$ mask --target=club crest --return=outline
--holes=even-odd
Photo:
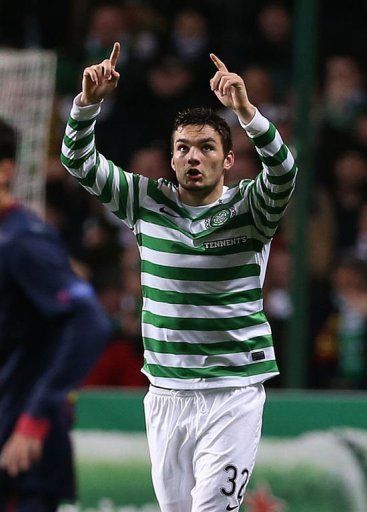
[[[232,218],[236,215],[236,211],[234,207],[232,206],[229,208],[225,208],[217,212],[209,218],[205,219],[205,225],[207,229],[211,228],[212,227],[219,227],[225,224]]]

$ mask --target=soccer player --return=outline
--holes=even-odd
[[[143,298],[142,329],[145,352],[143,370],[152,383],[144,402],[154,488],[162,512],[218,512],[238,510],[253,468],[260,435],[265,394],[262,382],[278,373],[269,325],[263,311],[262,289],[271,241],[294,188],[296,168],[293,158],[276,129],[249,101],[244,82],[238,75],[230,72],[216,55],[209,55],[217,69],[210,83],[211,89],[223,105],[233,110],[253,143],[263,163],[262,171],[255,180],[244,179],[232,187],[224,187],[224,176],[234,163],[230,131],[225,121],[209,110],[200,107],[178,113],[172,135],[172,168],[176,175],[178,187],[165,179],[154,180],[126,172],[98,152],[95,147],[94,126],[103,98],[116,87],[119,75],[115,68],[121,47],[116,43],[108,60],[84,69],[82,91],[75,99],[67,126],[62,152],[62,162],[87,190],[96,196],[134,231],[140,248]]]
[[[74,482],[71,445],[68,432],[71,424],[72,410],[66,396],[84,377],[105,346],[109,333],[109,323],[90,286],[75,275],[70,266],[67,254],[54,230],[33,213],[20,205],[14,198],[10,190],[10,181],[14,170],[16,144],[15,131],[8,125],[0,120],[0,512],[55,512],[60,501],[74,499]]]

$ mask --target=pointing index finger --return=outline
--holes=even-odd
[[[111,65],[112,69],[114,69],[116,65],[120,52],[120,44],[119,42],[115,42],[110,57]]]
[[[219,71],[229,72],[226,66],[215,54],[211,53],[210,56],[210,57],[212,61],[215,65]]]

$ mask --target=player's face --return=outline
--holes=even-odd
[[[221,196],[225,172],[233,165],[234,159],[232,151],[227,155],[224,155],[221,138],[218,132],[212,127],[208,125],[201,126],[193,125],[188,126],[180,127],[173,133],[173,150],[171,163],[172,167],[176,174],[182,199],[189,204],[197,204],[197,198],[203,199],[208,203],[217,199],[216,195]]]

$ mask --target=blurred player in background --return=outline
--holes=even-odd
[[[16,137],[13,129],[0,119],[0,512],[51,512],[56,510],[60,500],[74,499],[74,477],[69,433],[72,417],[67,395],[84,377],[105,346],[109,332],[108,321],[90,286],[75,275],[69,264],[68,257],[56,233],[38,217],[17,203],[10,190],[10,182],[15,166]]]
[[[172,167],[176,175],[178,186],[165,179],[154,180],[124,171],[95,150],[94,125],[104,97],[116,87],[119,75],[115,68],[120,44],[116,43],[109,59],[84,70],[82,92],[75,100],[64,138],[62,162],[87,190],[94,194],[133,230],[140,246],[143,296],[142,329],[145,353],[143,370],[152,384],[144,401],[154,489],[162,512],[218,512],[238,510],[253,468],[260,435],[265,394],[262,382],[278,373],[269,325],[263,311],[262,289],[271,241],[294,188],[296,164],[276,129],[249,101],[243,79],[230,71],[214,54],[209,55],[217,70],[210,83],[213,92],[224,106],[233,110],[253,143],[263,163],[263,170],[255,180],[244,179],[232,187],[224,187],[224,176],[234,163],[230,130],[226,122],[208,109],[198,108],[186,110],[177,115],[172,136]]]

